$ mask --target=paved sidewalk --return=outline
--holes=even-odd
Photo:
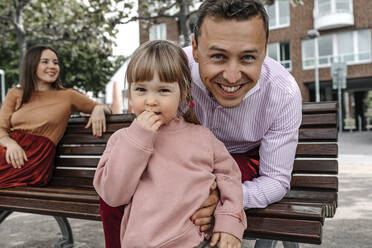
[[[351,133],[343,133],[340,138],[339,155],[339,205],[334,219],[327,219],[323,231],[323,242],[321,246],[313,245],[301,244],[301,247],[306,248],[314,247],[323,248],[368,248],[372,247],[372,172],[372,132],[355,132]],[[12,213],[0,226],[0,248],[44,248],[53,247],[60,236],[58,225],[52,217],[39,215],[19,213]],[[74,219],[70,219],[75,239],[75,248],[104,248],[104,237],[100,222]],[[281,243],[278,247],[282,247]]]

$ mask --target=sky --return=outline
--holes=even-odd
[[[138,22],[131,22],[127,24],[122,24],[118,26],[119,31],[117,35],[116,40],[117,46],[113,48],[113,51],[114,55],[122,55],[127,56],[131,55],[134,50],[139,46],[139,27]]]

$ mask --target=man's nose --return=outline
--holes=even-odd
[[[228,81],[230,83],[237,83],[241,77],[242,76],[241,73],[239,64],[234,62],[231,62],[227,64],[227,66],[224,71],[223,74],[224,79]]]

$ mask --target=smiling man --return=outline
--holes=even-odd
[[[188,56],[194,82],[192,92],[195,103],[195,110],[202,124],[210,129],[224,144],[237,161],[242,172],[244,200],[244,208],[263,208],[272,203],[281,200],[290,188],[290,182],[296,148],[298,140],[298,130],[301,120],[301,109],[302,103],[300,90],[295,80],[286,69],[266,55],[268,36],[268,17],[262,4],[257,0],[205,0],[199,9],[199,15],[195,30],[192,46],[184,49]],[[198,224],[208,224],[211,220],[207,217],[210,210],[204,209],[194,215]],[[259,161],[253,160],[248,154],[253,148],[259,151]]]

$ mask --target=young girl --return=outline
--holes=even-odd
[[[127,69],[126,76],[129,86],[129,98],[136,117],[130,127],[121,129],[112,135],[100,160],[94,179],[94,186],[101,198],[112,207],[125,205],[121,228],[121,247],[131,248],[138,247],[145,248],[208,247],[208,242],[204,240],[204,236],[189,218],[202,204],[208,198],[210,185],[216,180],[220,193],[220,201],[215,211],[215,220],[212,241],[213,245],[219,242],[220,247],[241,247],[241,241],[246,222],[242,204],[241,174],[239,168],[222,143],[207,129],[197,124],[197,119],[194,113],[191,95],[191,77],[187,58],[181,48],[167,41],[150,41],[139,47],[133,55]],[[185,113],[178,114],[178,108],[181,101],[186,107]]]

